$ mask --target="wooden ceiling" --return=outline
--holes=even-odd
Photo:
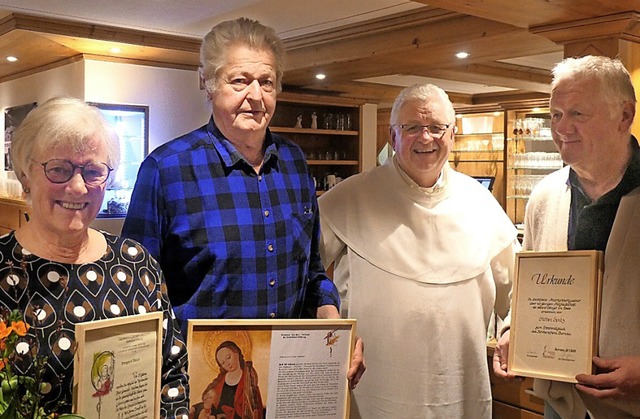
[[[402,86],[373,82],[386,77],[413,78],[417,77],[471,83],[485,87],[486,93],[464,93],[448,90],[457,105],[479,107],[513,99],[533,99],[546,97],[550,80],[549,63],[537,64],[536,57],[562,56],[563,47],[556,37],[556,29],[573,25],[590,37],[590,23],[615,20],[623,37],[640,43],[640,0],[555,0],[537,1],[489,0],[479,1],[457,0],[418,1],[426,6],[406,13],[391,15],[353,25],[286,39],[287,63],[284,81],[287,90],[319,92],[381,103],[390,103]],[[21,56],[17,63],[0,62],[0,82],[9,80],[85,58],[122,61],[150,65],[194,69],[198,66],[199,39],[93,24],[12,13],[0,19],[0,51]],[[454,57],[454,53],[462,50],[470,53],[469,59],[461,60]],[[315,75],[319,70],[329,76],[323,81],[316,80]],[[117,54],[109,52],[114,46],[122,50]],[[589,24],[569,24],[578,20]]]

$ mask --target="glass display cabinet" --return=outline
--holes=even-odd
[[[449,161],[454,169],[480,180],[490,180],[486,185],[491,191],[500,204],[504,207],[504,197],[505,193],[504,184],[504,135],[503,131],[504,121],[504,113],[497,110],[480,113],[476,112],[464,114],[464,110],[457,109],[458,115],[456,119],[457,132],[455,136],[455,141],[452,151],[449,156]]]
[[[550,173],[563,167],[563,163],[552,140],[548,108],[531,108],[511,111],[507,112],[507,168],[508,172],[507,181],[507,213],[516,225],[521,225],[524,221],[524,214],[527,201],[532,190],[540,180]]]
[[[112,178],[107,188],[102,206],[97,218],[117,218],[125,216],[128,208],[131,195],[140,165],[148,153],[149,137],[149,107],[141,105],[130,105],[91,103],[100,110],[107,121],[115,130],[119,136],[121,158],[118,170],[111,174]]]

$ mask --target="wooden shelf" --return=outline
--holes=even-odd
[[[343,100],[339,98],[315,95],[289,94],[284,93],[278,96],[278,106],[273,118],[270,130],[298,144],[305,154],[311,175],[315,178],[318,185],[322,185],[324,177],[330,174],[334,174],[343,179],[360,172],[362,168],[362,146],[361,121],[362,103],[349,99]],[[332,129],[323,129],[326,115],[328,121],[334,121],[339,114],[345,121],[349,119],[351,130]],[[314,113],[319,128],[315,129],[310,128]],[[296,128],[299,119],[302,127]],[[331,122],[333,128],[337,126],[334,122]],[[326,156],[331,159],[318,158]]]
[[[511,137],[506,139],[509,141],[553,141],[552,137],[515,137],[511,138]]]
[[[496,136],[503,137],[503,132],[489,132],[485,133],[477,133],[457,134],[455,136],[456,138],[473,137],[481,137],[486,138],[490,136]]]
[[[530,166],[510,166],[509,169],[512,170],[526,170],[547,171],[553,171],[561,169],[563,167],[553,166],[536,166],[538,167]]]
[[[449,159],[450,162],[461,163],[469,162],[484,163],[502,163],[504,159]]]
[[[300,128],[276,127],[269,127],[272,132],[279,133],[299,134],[320,135],[330,135],[353,136],[358,136],[360,132],[351,130],[328,130],[322,129]]]
[[[356,160],[309,160],[306,162],[310,165],[325,165],[346,166],[356,166],[360,163]]]
[[[452,149],[452,153],[500,153],[502,154],[504,150],[502,149],[474,149],[476,150],[470,149],[454,149],[456,148]]]

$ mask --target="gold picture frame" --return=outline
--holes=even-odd
[[[135,411],[135,417],[160,417],[161,368],[162,362],[162,333],[163,311],[134,315],[77,324],[75,330],[77,348],[74,358],[74,376],[73,411],[89,419],[132,417]]]
[[[508,369],[516,375],[575,383],[575,376],[580,373],[591,374],[593,370],[592,357],[597,355],[602,281],[603,255],[601,251],[589,250],[575,250],[559,252],[521,252],[516,255],[515,277],[512,298],[511,322]]]
[[[192,411],[196,414],[202,409],[209,409],[211,417],[230,413],[228,409],[244,409],[244,415],[251,414],[269,419],[279,417],[332,418],[341,419],[349,417],[349,388],[346,376],[351,361],[354,342],[356,321],[352,319],[278,320],[248,320],[227,319],[223,320],[188,320],[187,343]],[[244,405],[224,406],[219,401],[223,386],[231,375],[225,368],[231,371],[243,371],[237,388],[244,388],[244,400],[254,400]],[[224,364],[229,359],[234,361],[229,364]]]

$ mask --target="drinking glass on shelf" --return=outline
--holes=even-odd
[[[352,130],[352,119],[351,114],[346,114],[345,117],[345,129],[348,130]]]
[[[333,129],[334,123],[334,115],[331,113],[325,113],[323,116],[323,128],[326,129]]]
[[[544,125],[544,119],[540,118],[534,118],[533,129],[532,127],[533,133],[534,138],[539,138],[541,130]]]
[[[516,119],[514,122],[514,127],[513,132],[514,138],[518,138],[522,136],[524,132],[523,127],[523,123],[522,119]]]
[[[532,122],[530,118],[525,118],[523,121],[524,132],[524,136],[527,137],[532,137]]]

